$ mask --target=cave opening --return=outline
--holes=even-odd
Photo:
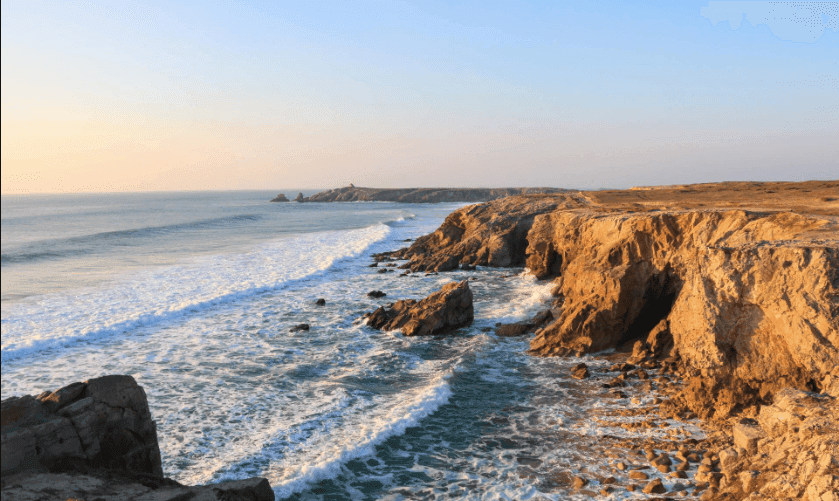
[[[669,315],[682,285],[681,279],[668,267],[650,278],[643,293],[643,306],[635,318],[629,324],[624,331],[617,345],[623,349],[631,349],[635,341],[644,340],[657,324]]]

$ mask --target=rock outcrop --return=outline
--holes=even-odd
[[[352,185],[346,187],[324,191],[303,199],[302,194],[298,196],[297,201],[314,202],[382,201],[408,203],[472,202],[488,201],[508,196],[515,195],[542,193],[559,193],[567,190],[554,188],[490,188],[486,189],[476,188],[423,188],[385,189],[356,187]]]
[[[12,397],[2,401],[2,476],[33,470],[59,471],[79,466],[133,471],[163,477],[155,424],[152,420],[144,391],[131,376],[105,376],[80,383],[74,383],[53,392],[45,392],[37,396]]]
[[[839,413],[839,399],[833,396],[786,388],[776,393],[773,404],[762,407],[756,420],[735,425],[733,430],[734,446],[719,451],[720,467],[725,478],[716,499],[725,500],[747,499],[757,501],[798,498],[813,501],[839,501],[839,423],[836,418]]]
[[[282,193],[280,193],[274,198],[269,201],[271,202],[289,202],[289,199]]]
[[[126,500],[154,499],[159,501],[188,499],[227,500],[274,500],[274,495],[267,480],[259,478],[195,487],[184,486],[163,476],[155,423],[151,416],[145,392],[131,376],[111,375],[71,384],[55,391],[47,391],[37,396],[10,397],[2,402],[2,499],[64,500],[75,498],[81,499]]]
[[[640,342],[638,349],[648,355],[678,358],[696,374],[692,384],[694,411],[705,418],[721,418],[756,404],[771,402],[772,394],[786,387],[817,391],[825,388],[831,370],[839,364],[839,217],[839,181],[798,183],[727,183],[656,190],[636,190],[511,197],[454,211],[438,230],[389,256],[411,260],[404,266],[413,270],[448,271],[463,263],[490,266],[527,266],[539,279],[554,279],[558,317],[535,333],[530,351],[540,356],[593,352]]]
[[[437,335],[450,333],[459,328],[471,325],[474,319],[473,296],[466,280],[459,282],[453,282],[446,285],[440,290],[419,301],[409,299],[397,301],[385,307],[381,307],[363,317],[372,328],[383,330],[393,330],[400,329],[405,336]]]

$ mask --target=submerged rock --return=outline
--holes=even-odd
[[[442,334],[449,333],[459,328],[471,325],[474,319],[473,296],[467,281],[449,283],[438,291],[419,301],[413,300],[403,300],[393,303],[386,308],[382,307],[364,316],[369,326],[382,330],[390,330],[401,329],[404,335],[409,336]]]
[[[508,324],[497,324],[495,332],[497,336],[504,337],[512,337],[525,335],[533,332],[537,329],[541,327],[553,318],[551,311],[549,309],[538,313],[530,320]]]

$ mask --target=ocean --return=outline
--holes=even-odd
[[[239,192],[30,195],[2,197],[2,398],[31,394],[107,374],[130,374],[145,388],[158,431],[165,475],[183,483],[196,484],[257,476],[268,477],[279,499],[322,500],[431,499],[588,499],[569,485],[571,475],[586,475],[593,490],[614,471],[616,440],[700,436],[700,429],[678,421],[661,428],[625,429],[618,424],[634,418],[618,416],[620,409],[649,405],[656,393],[642,393],[636,398],[606,398],[596,379],[577,381],[568,372],[579,360],[527,356],[528,338],[498,338],[492,333],[496,323],[522,320],[547,307],[551,284],[537,282],[522,269],[495,269],[401,276],[369,267],[372,254],[408,245],[410,240],[435,230],[459,204],[337,203],[268,203],[276,192]],[[475,323],[452,336],[405,339],[400,333],[375,331],[358,320],[363,314],[397,299],[422,298],[449,282],[468,278],[475,297]],[[601,357],[582,357],[594,374],[611,364]],[[612,499],[641,498],[646,495],[617,489]],[[309,323],[310,331],[290,332],[299,323]],[[388,294],[377,300],[366,295],[374,289]]]

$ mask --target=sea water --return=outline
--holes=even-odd
[[[547,306],[551,285],[537,282],[522,269],[482,269],[433,275],[378,272],[384,267],[369,267],[373,253],[400,248],[416,237],[434,231],[458,204],[338,203],[269,203],[269,192],[219,192],[213,193],[99,194],[2,197],[2,397],[32,394],[106,374],[130,374],[144,387],[158,430],[165,474],[186,485],[258,476],[268,477],[279,499],[556,499],[587,498],[568,487],[568,475],[584,472],[592,479],[610,475],[602,437],[664,434],[660,429],[632,432],[595,421],[592,416],[648,402],[596,398],[603,392],[595,383],[570,379],[569,370],[578,360],[529,357],[526,338],[497,338],[492,332],[496,323],[523,320]],[[365,313],[398,298],[422,298],[450,281],[469,279],[475,298],[475,324],[451,336],[416,338],[371,329],[358,320]],[[601,369],[609,363],[587,356],[591,370]],[[609,497],[617,499],[641,496],[620,489]],[[377,300],[366,295],[373,289],[388,294]],[[308,323],[311,330],[291,332],[292,326]]]

